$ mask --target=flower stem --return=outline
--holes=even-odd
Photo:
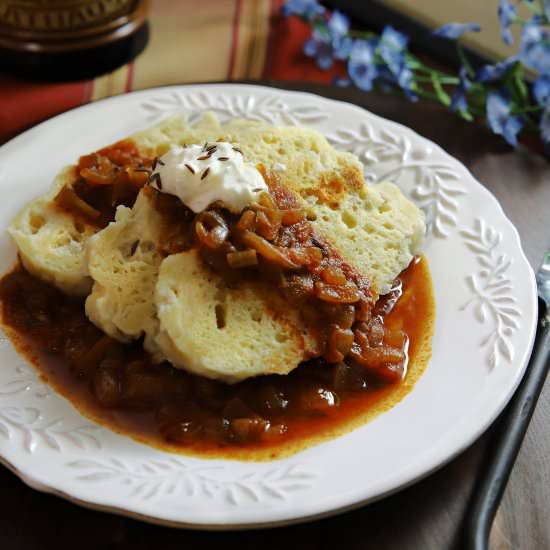
[[[378,36],[377,34],[370,31],[348,31],[347,35],[351,38],[361,38],[365,39],[373,37]]]
[[[475,72],[471,64],[464,53],[464,52],[460,43],[456,41],[456,47],[457,53],[462,65],[466,68],[468,75],[470,78],[474,78],[475,74]]]
[[[439,76],[439,83],[446,85],[456,85],[460,82],[459,78],[451,76]],[[432,82],[432,76],[415,75],[415,73],[414,80],[418,82]],[[439,73],[429,73],[437,75]]]
[[[446,77],[453,76],[446,72],[442,71],[425,65],[419,60],[414,56],[409,53],[406,57],[407,64],[411,69],[421,71],[430,75],[434,73],[439,76]]]
[[[540,14],[542,17],[544,21],[544,24],[549,24],[550,22],[546,14],[546,8],[544,0],[539,0],[540,8]]]
[[[413,90],[415,94],[422,98],[427,99],[434,101],[438,103],[442,103],[440,99],[436,93],[429,92],[425,90],[421,89],[417,87],[414,87]]]
[[[516,107],[512,109],[512,113],[515,114],[523,114],[535,112],[539,112],[543,110],[543,106],[537,105],[532,105],[519,108],[521,107]]]

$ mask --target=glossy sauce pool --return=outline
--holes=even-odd
[[[84,414],[115,431],[164,450],[213,458],[230,458],[243,460],[268,460],[286,456],[309,446],[352,430],[398,403],[412,388],[425,369],[430,359],[435,310],[430,274],[426,259],[422,258],[415,261],[401,274],[402,294],[391,312],[384,316],[384,325],[390,329],[400,327],[408,336],[408,365],[404,380],[384,384],[366,377],[366,387],[359,391],[335,390],[330,365],[315,362],[303,365],[286,376],[267,376],[229,386],[211,382],[173,369],[167,364],[148,369],[155,374],[148,388],[159,384],[155,405],[140,401],[139,392],[133,394],[131,407],[99,404],[94,394],[93,374],[76,369],[58,349],[68,347],[67,326],[76,327],[72,336],[76,347],[88,332],[96,339],[102,335],[83,315],[83,302],[70,300],[18,268],[0,281],[0,294],[3,304],[3,322],[5,330],[16,347],[38,370],[43,379],[68,399]],[[181,430],[174,437],[173,422],[166,424],[166,418],[172,418],[174,400],[192,403],[195,398],[200,406],[193,410],[193,416],[203,433],[207,430],[220,430],[219,416],[254,416],[265,412],[266,403],[260,403],[258,396],[273,393],[274,387],[289,399],[290,406],[269,418],[272,426],[284,426],[284,431],[275,431],[273,436],[247,441],[221,441],[218,433],[211,439],[193,436],[194,425],[182,435]],[[336,400],[333,406],[319,408],[315,402],[307,415],[291,405],[296,402],[303,402],[320,391],[332,392]],[[144,355],[138,344],[131,346],[116,344],[118,354],[125,354],[126,360],[135,362],[138,366]],[[40,310],[47,300],[54,301],[61,313],[46,321]],[[39,290],[30,302],[20,303],[25,284]],[[24,325],[17,322],[23,308],[29,311],[33,321]],[[175,398],[173,389],[181,386],[182,390]],[[163,398],[168,402],[166,408],[162,404]],[[178,420],[184,414],[178,409]]]

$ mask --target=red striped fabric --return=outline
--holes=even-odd
[[[279,80],[302,80],[322,82],[331,82],[336,74],[343,74],[343,65],[336,65],[329,71],[324,72],[318,69],[313,61],[303,54],[303,45],[309,34],[308,26],[295,18],[287,19],[279,14],[283,0],[228,0],[233,6],[222,5],[227,8],[223,17],[219,14],[220,4],[206,2],[200,7],[199,22],[206,30],[210,24],[220,35],[220,43],[208,44],[201,42],[201,34],[189,29],[190,42],[188,47],[198,52],[215,48],[217,54],[226,56],[227,64],[225,71],[216,79],[225,78],[261,78]],[[151,61],[144,65],[142,55],[121,70],[89,81],[53,84],[28,81],[0,74],[0,143],[46,118],[96,99],[134,89],[136,66],[140,71],[140,87],[180,81],[179,77],[169,74],[163,75],[167,82],[159,82],[159,74],[155,74],[149,85],[144,77],[144,67],[151,67]],[[179,21],[185,21],[190,0],[175,3],[168,0],[159,0],[152,4],[151,27],[157,42],[163,33],[163,25],[169,30],[175,16],[180,16]],[[201,78],[199,59],[192,80],[206,81],[212,73],[211,67],[204,61],[205,77]],[[171,51],[167,43],[167,55],[178,55],[179,51]],[[251,74],[243,73],[243,67],[251,66]],[[186,74],[185,68],[181,67],[182,75]],[[236,71],[238,61],[241,70]]]

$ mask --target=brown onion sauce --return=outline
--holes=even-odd
[[[54,199],[54,203],[63,210],[71,214],[77,221],[94,226],[98,229],[104,228],[113,219],[117,205],[132,206],[141,188],[147,181],[149,172],[154,160],[141,154],[132,140],[123,140],[88,155],[80,157],[78,164],[75,168],[70,181],[65,185],[65,189]],[[73,191],[76,197],[72,196]]]
[[[318,359],[306,362],[286,376],[265,376],[228,386],[175,369],[167,363],[152,366],[140,343],[120,344],[103,335],[84,315],[83,301],[72,299],[28,274],[22,267],[18,266],[0,281],[0,297],[6,330],[17,347],[38,369],[43,378],[74,403],[80,410],[113,429],[153,445],[174,450],[180,449],[203,455],[242,457],[242,451],[266,451],[270,457],[276,456],[292,445],[310,438],[343,431],[368,411],[391,406],[392,394],[400,399],[411,375],[414,381],[423,365],[415,364],[422,353],[422,345],[430,335],[433,318],[433,301],[429,271],[425,259],[417,259],[400,275],[395,292],[378,300],[374,314],[381,313],[388,329],[402,329],[408,336],[409,372],[404,380],[390,383],[362,372],[361,376],[335,377],[335,366]],[[111,374],[120,386],[113,393],[113,404],[106,401],[101,405],[96,398],[98,385],[109,394],[109,384],[104,388],[96,377],[101,370]],[[242,418],[268,422],[271,429],[264,431],[265,424],[261,425],[261,438],[253,431],[259,429],[253,422],[241,427],[240,436],[228,435],[228,421]],[[383,314],[388,301],[398,299],[390,313]]]

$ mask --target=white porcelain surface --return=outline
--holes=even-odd
[[[396,182],[428,215],[428,237],[425,251],[432,271],[437,303],[437,319],[431,364],[412,392],[394,408],[354,432],[277,462],[261,463],[198,459],[167,454],[100,427],[78,413],[69,402],[46,387],[5,338],[0,341],[0,454],[3,462],[32,487],[61,495],[87,506],[113,510],[152,521],[198,527],[224,528],[285,523],[330,513],[382,497],[430,473],[472,443],[499,414],[521,379],[532,346],[536,317],[536,294],[533,273],[522,252],[516,230],[503,213],[495,198],[458,162],[435,145],[406,128],[351,105],[301,93],[245,85],[203,85],[160,88],[120,96],[72,110],[31,129],[0,148],[0,271],[5,272],[14,262],[16,252],[4,229],[23,203],[46,190],[58,170],[84,154],[152,124],[170,114],[186,109],[194,119],[205,110],[213,110],[223,119],[242,117],[284,125],[303,125],[320,131],[338,148],[355,152],[364,164],[366,178],[372,183],[386,178]]]

